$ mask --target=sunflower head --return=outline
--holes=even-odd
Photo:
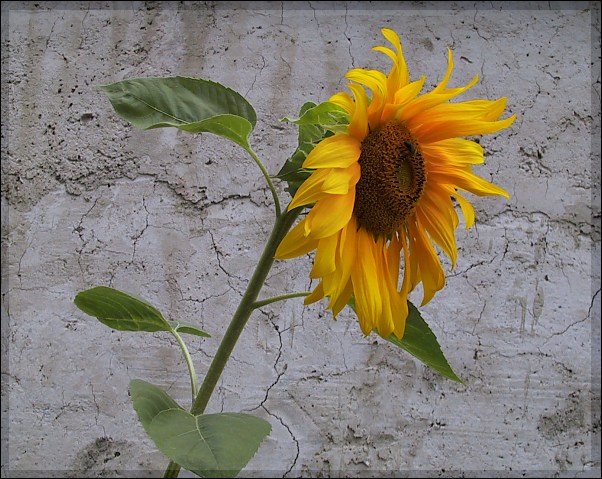
[[[443,80],[432,91],[420,94],[426,77],[411,82],[398,35],[385,27],[381,33],[393,47],[378,46],[373,49],[389,57],[394,64],[388,74],[376,70],[354,69],[347,73],[349,93],[340,91],[328,100],[346,111],[350,119],[346,129],[323,140],[309,153],[302,166],[314,172],[297,190],[289,209],[312,204],[308,215],[288,233],[277,250],[276,257],[282,259],[295,257],[316,250],[314,263],[310,276],[320,282],[305,302],[310,303],[326,297],[335,317],[349,301],[353,298],[362,331],[366,334],[375,331],[385,338],[393,334],[401,340],[408,314],[408,294],[422,283],[424,305],[445,285],[445,277],[435,246],[450,258],[453,267],[457,257],[455,234],[459,221],[454,201],[460,206],[468,229],[474,224],[474,210],[464,194],[509,196],[504,190],[475,175],[471,169],[485,160],[480,144],[462,137],[497,132],[511,125],[516,116],[500,120],[506,106],[506,99],[449,102],[476,84],[478,76],[464,87],[447,88],[453,68],[452,52],[448,49],[448,67]]]

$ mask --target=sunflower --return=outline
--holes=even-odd
[[[511,125],[516,117],[499,120],[506,106],[506,97],[495,101],[477,100],[454,103],[448,102],[476,84],[478,76],[462,88],[447,88],[453,67],[452,52],[448,49],[448,69],[441,83],[430,92],[419,95],[426,78],[411,82],[398,34],[384,27],[381,32],[396,50],[379,45],[372,49],[387,55],[394,63],[388,75],[376,70],[353,69],[346,74],[352,96],[345,92],[335,94],[329,101],[343,108],[349,115],[350,121],[345,131],[323,139],[309,154],[302,166],[313,171],[296,192],[288,210],[312,204],[311,210],[283,239],[276,252],[276,259],[289,259],[317,250],[310,277],[321,281],[304,302],[309,304],[327,296],[334,318],[353,297],[361,329],[366,336],[374,330],[384,338],[392,335],[402,339],[408,314],[408,294],[422,282],[424,306],[445,284],[445,275],[434,245],[438,246],[450,259],[453,268],[458,257],[454,231],[459,223],[454,201],[459,204],[468,230],[475,222],[474,209],[462,193],[509,196],[506,191],[473,174],[472,166],[484,162],[483,148],[477,143],[460,137],[498,132]],[[403,256],[403,275],[399,272]]]

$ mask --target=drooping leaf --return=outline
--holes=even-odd
[[[419,360],[442,375],[454,381],[462,383],[462,380],[455,374],[444,355],[436,337],[417,309],[412,303],[408,301],[409,313],[406,323],[405,333],[400,341],[394,334],[385,339],[407,351]]]
[[[293,197],[299,187],[313,171],[307,169],[303,169],[302,165],[307,156],[318,143],[346,126],[349,120],[345,111],[333,103],[327,102],[317,105],[312,102],[307,102],[301,107],[299,119],[282,119],[299,125],[298,146],[291,158],[287,160],[276,176],[289,184],[285,189]]]
[[[444,355],[436,337],[415,306],[408,300],[409,312],[403,337],[400,341],[394,334],[384,339],[405,350],[422,362],[440,374],[449,379],[462,383],[462,380],[455,374]],[[356,312],[354,298],[352,297],[348,304]]]
[[[234,141],[245,149],[249,149],[248,138],[256,123],[256,114],[253,108],[243,96],[233,90],[218,83],[202,79],[178,76],[174,77],[154,77],[127,79],[100,87],[107,95],[117,113],[134,126],[141,129],[148,129],[164,127],[174,127],[191,133],[210,132]]]
[[[143,300],[115,289],[103,286],[98,286],[77,294],[74,301],[76,306],[85,313],[95,317],[102,323],[113,329],[123,331],[144,331],[148,332],[163,331],[171,331],[170,325],[163,317],[159,310]]]
[[[176,321],[168,321],[169,325],[173,328],[173,330],[179,333],[182,333],[194,335],[202,337],[211,337],[210,334],[194,326],[189,324]]]

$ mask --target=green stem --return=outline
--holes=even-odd
[[[277,217],[273,229],[245,292],[209,368],[191,409],[191,414],[198,415],[203,413],[238,339],[255,307],[255,302],[271,268],[276,250],[281,241],[291,227],[302,208],[296,208]]]
[[[257,164],[266,180],[273,197],[276,211],[276,220],[272,231],[244,295],[220,344],[199,391],[195,398],[190,412],[194,415],[199,415],[203,413],[236,343],[250,316],[258,304],[270,304],[263,301],[257,303],[256,300],[274,261],[274,254],[280,242],[289,230],[303,208],[298,208],[282,213],[280,202],[276,189],[265,167],[252,149],[249,146],[246,150]],[[177,333],[176,338],[181,346],[188,365],[193,390],[195,393],[197,388],[193,365],[186,347]],[[164,478],[178,478],[181,466],[171,460],[164,473]]]
[[[188,368],[190,379],[192,394],[192,401],[194,402],[197,393],[198,387],[197,377],[195,371],[194,365],[188,349],[185,343],[177,331],[172,329],[171,332],[174,336],[179,344],[181,349]]]
[[[293,293],[277,296],[254,302],[254,310],[262,307],[279,301],[300,297],[306,297],[312,293],[306,292],[301,292],[299,293]]]
[[[244,149],[249,153],[260,169],[271,191],[273,198],[275,206],[276,214],[277,219],[282,215],[281,207],[278,195],[275,187],[267,170],[261,161],[255,153],[250,146]]]
[[[181,467],[180,465],[172,461],[170,461],[170,462],[164,473],[164,478],[177,478],[179,474]]]
[[[192,400],[194,403],[198,388],[198,382],[193,362],[188,349],[182,338],[177,331],[172,329],[171,332],[174,336],[179,344],[188,367],[191,385],[192,395]],[[178,478],[181,467],[180,465],[172,461],[171,460],[164,473],[164,478]]]

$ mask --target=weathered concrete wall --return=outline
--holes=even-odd
[[[245,287],[272,221],[271,199],[258,170],[241,149],[215,137],[164,130],[140,133],[121,121],[95,86],[135,76],[187,75],[217,80],[247,96],[260,117],[251,141],[273,174],[295,148],[296,129],[278,119],[295,114],[305,101],[321,102],[345,87],[344,73],[352,67],[389,69],[389,60],[369,49],[383,42],[379,27],[388,26],[400,33],[412,77],[426,75],[429,89],[445,74],[447,46],[455,51],[454,85],[464,85],[477,73],[482,79],[464,98],[508,98],[508,111],[519,116],[511,129],[482,139],[488,156],[478,173],[510,191],[513,199],[475,198],[477,228],[458,231],[459,259],[445,289],[422,311],[466,386],[443,379],[406,354],[375,338],[365,339],[351,313],[345,311],[335,323],[322,304],[304,308],[299,299],[273,305],[251,319],[208,410],[252,411],[270,421],[274,428],[245,474],[280,476],[453,475],[559,475],[565,477],[599,475],[600,393],[599,342],[600,300],[600,142],[600,9],[596,2],[450,5],[334,2],[207,2],[109,2],[103,3],[3,2],[2,55],[2,248],[3,400],[3,440],[8,439],[3,476],[158,476],[168,462],[143,433],[127,396],[127,382],[137,377],[164,387],[184,405],[189,401],[188,378],[176,344],[164,335],[112,332],[73,306],[75,293],[96,285],[110,285],[148,299],[171,318],[199,323],[214,338],[189,342],[200,374],[204,373]],[[309,289],[310,258],[277,263],[265,287],[265,296]]]

